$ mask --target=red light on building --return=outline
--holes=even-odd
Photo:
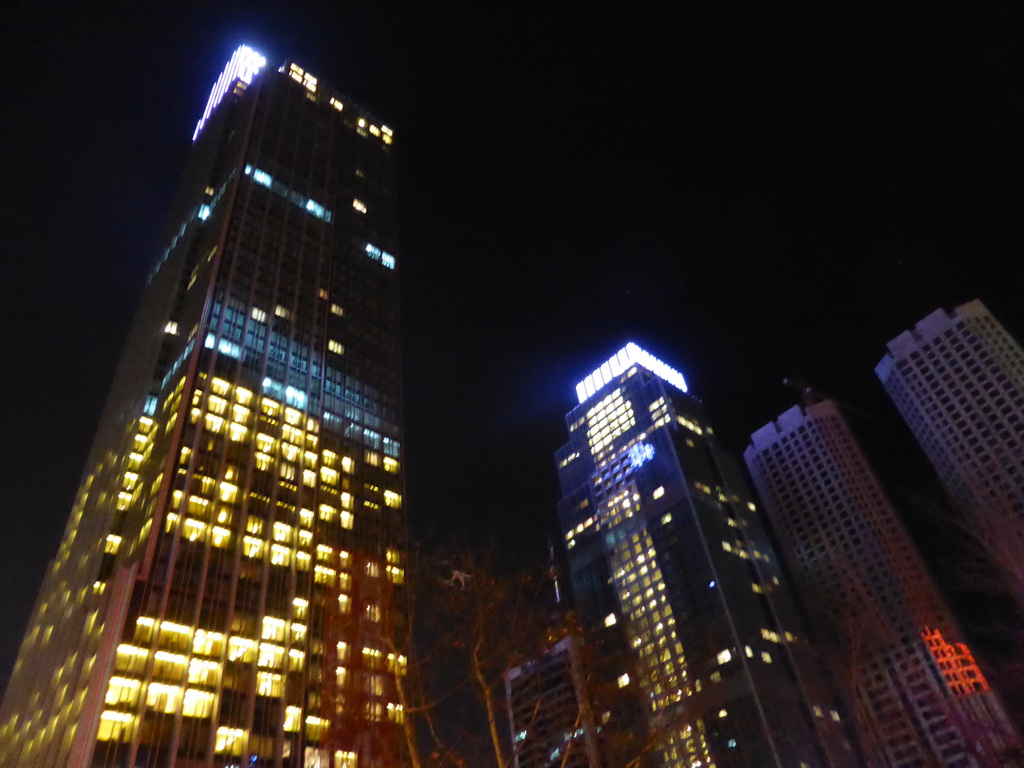
[[[971,651],[965,643],[951,643],[945,640],[940,630],[927,628],[922,631],[922,637],[927,645],[950,691],[959,697],[990,690],[988,684],[976,662]]]

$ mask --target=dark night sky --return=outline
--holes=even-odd
[[[562,417],[574,402],[574,383],[630,338],[684,371],[728,446],[739,453],[751,432],[795,401],[779,380],[798,373],[860,411],[854,419],[896,495],[929,485],[928,473],[872,376],[886,341],[935,308],[981,297],[1018,338],[1024,333],[1020,267],[1024,165],[1024,13],[1017,4],[973,3],[917,11],[894,3],[816,4],[782,10],[763,3],[617,4],[615,12],[584,3],[478,3],[412,2],[100,4],[19,2],[4,12],[2,267],[2,422],[0,578],[0,682],[7,676],[45,566],[55,552],[142,281],[159,246],[159,227],[210,85],[236,44],[250,42],[276,63],[292,58],[381,115],[395,130],[399,161],[409,502],[414,530],[442,536],[492,534],[526,550],[553,525],[557,488],[551,455],[565,435]]]

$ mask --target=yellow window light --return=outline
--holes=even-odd
[[[261,635],[263,639],[272,640],[283,641],[285,636],[286,626],[286,621],[280,618],[268,616],[263,618]]]
[[[275,673],[260,671],[257,674],[257,695],[268,697],[280,697],[283,693],[283,680],[282,675]]]
[[[241,756],[245,740],[246,733],[243,729],[221,726],[216,730],[215,752],[223,754],[228,754],[236,756]]]
[[[211,716],[214,710],[215,698],[215,694],[208,691],[190,689],[185,691],[182,715],[189,717],[206,718]]]
[[[193,648],[193,653],[203,655],[218,655],[223,645],[225,635],[219,632],[213,632],[202,629],[197,629],[195,633]]]
[[[228,642],[228,661],[234,661],[251,662],[253,659],[256,642],[250,639],[241,637],[231,637]]]

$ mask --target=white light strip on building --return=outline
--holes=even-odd
[[[237,48],[214,85],[209,97],[203,116],[198,122],[193,135],[193,141],[195,141],[204,125],[220,102],[231,84],[236,80],[240,80],[248,85],[266,63],[266,58],[245,44]]]
[[[683,392],[688,391],[684,376],[631,341],[575,387],[579,403],[583,403],[603,387],[634,365],[639,365]]]

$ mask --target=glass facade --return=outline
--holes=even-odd
[[[578,389],[580,404],[567,415],[569,441],[556,455],[563,495],[559,510],[575,603],[596,663],[594,685],[600,710],[597,714],[608,764],[622,764],[639,755],[649,764],[693,768],[712,766],[842,766],[855,764],[841,718],[811,658],[786,584],[735,460],[720,448],[699,402],[682,391],[682,375],[630,344],[585,380]]]
[[[239,51],[217,84],[195,137],[168,221],[165,243],[144,291],[62,543],[47,573],[0,712],[0,764],[7,766],[141,767],[288,766],[349,768],[400,765],[403,716],[394,678],[404,673],[405,525],[402,455],[393,131],[294,64],[260,72],[260,56]]]

